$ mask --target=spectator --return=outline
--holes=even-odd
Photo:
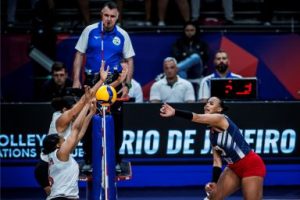
[[[41,101],[50,101],[55,97],[60,97],[64,95],[65,93],[66,88],[71,87],[72,87],[73,82],[72,81],[68,76],[67,68],[66,67],[63,63],[59,62],[55,62],[52,67],[51,75],[51,79],[47,80],[42,87],[40,92],[39,99]]]
[[[222,7],[223,5],[224,15],[225,19],[224,24],[229,24],[227,25],[233,24],[234,20],[233,7],[233,0],[222,0]],[[201,0],[191,0],[191,5],[192,19],[193,21],[197,21],[199,20],[200,12],[200,6]]]
[[[195,95],[194,90],[192,84],[188,81],[182,78],[177,75],[178,70],[177,66],[177,62],[175,58],[171,57],[168,57],[164,59],[163,64],[163,68],[165,75],[161,80],[159,80],[153,84],[150,90],[150,102],[154,103],[165,102],[194,102],[195,100]]]
[[[199,31],[197,25],[193,22],[189,21],[185,23],[182,37],[179,38],[173,46],[172,51],[173,56],[177,59],[178,63],[177,66],[179,71],[178,73],[182,78],[189,79],[193,79],[200,78],[202,75],[203,69],[207,67],[208,55],[208,46],[205,42],[200,40]]]
[[[201,80],[200,86],[198,94],[199,95],[198,98],[200,101],[206,101],[210,96],[210,80],[216,78],[241,78],[243,77],[239,75],[231,72],[229,68],[230,63],[229,60],[228,55],[225,51],[221,50],[220,50],[215,54],[214,61],[215,71],[211,74],[205,77]]]
[[[128,93],[131,86],[131,81],[133,73],[133,57],[135,53],[132,46],[130,38],[127,32],[118,26],[116,24],[119,14],[118,8],[116,3],[111,1],[104,4],[103,8],[101,10],[101,21],[97,22],[86,27],[83,31],[75,47],[77,51],[75,56],[73,68],[73,88],[81,88],[80,76],[84,57],[86,54],[85,71],[86,78],[84,83],[87,85],[94,85],[99,78],[99,68],[101,64],[101,61],[105,61],[106,65],[105,68],[109,67],[110,72],[106,83],[110,83],[118,78],[122,70],[121,61],[126,60],[128,68],[128,71],[125,83],[116,88],[118,91],[122,89],[122,93],[120,93],[119,97],[128,97]],[[118,152],[122,141],[122,111],[121,113],[122,102],[116,101],[111,108],[111,111],[114,118],[115,131],[116,135],[116,152]],[[86,164],[91,164],[91,138],[89,133],[85,135],[90,138],[85,138],[83,145],[85,153],[85,160]],[[116,162],[121,164],[121,156],[117,153]]]
[[[132,86],[129,91],[128,96],[135,99],[133,100],[137,103],[142,103],[143,101],[143,93],[141,85],[134,79],[133,78],[131,82]]]
[[[158,26],[165,26],[165,17],[168,4],[169,0],[159,0],[158,3],[158,17],[159,19]],[[190,17],[190,13],[189,2],[186,0],[176,0],[177,6],[178,4],[179,9],[184,21],[186,22],[189,21]]]

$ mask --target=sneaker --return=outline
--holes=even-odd
[[[165,22],[163,21],[159,21],[158,24],[158,26],[162,26],[160,27],[166,26]]]

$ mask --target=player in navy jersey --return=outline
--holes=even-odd
[[[263,160],[256,153],[252,151],[250,147],[245,140],[238,127],[225,115],[223,113],[227,108],[222,100],[217,97],[210,97],[204,107],[204,114],[198,114],[186,111],[175,109],[167,104],[163,105],[160,111],[160,115],[163,117],[169,117],[174,116],[184,118],[194,122],[208,125],[210,129],[210,139],[213,149],[213,177],[212,182],[206,184],[205,188],[208,199],[223,199],[236,191],[240,188],[242,188],[244,199],[251,199],[255,200],[262,199],[263,195],[263,183],[266,170]],[[222,157],[228,164],[222,172]]]

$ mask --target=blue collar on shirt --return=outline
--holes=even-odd
[[[115,34],[116,30],[116,25],[115,25],[112,31],[106,32],[107,31],[103,31],[103,34],[107,35],[111,35]],[[101,20],[98,25],[99,32],[102,33],[102,26],[103,24]]]
[[[219,73],[215,72],[217,71],[215,69],[214,73],[213,73],[215,78],[223,78],[223,77],[220,76]],[[232,73],[230,72],[232,71],[228,71],[228,72],[224,78],[228,78],[229,78],[233,77]]]

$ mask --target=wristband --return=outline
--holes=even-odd
[[[222,172],[222,169],[219,167],[214,166],[213,168],[212,177],[212,182],[213,182],[217,183],[220,176]]]
[[[192,120],[193,116],[193,113],[192,112],[176,109],[175,110],[175,115],[176,117],[180,117],[188,120]]]

